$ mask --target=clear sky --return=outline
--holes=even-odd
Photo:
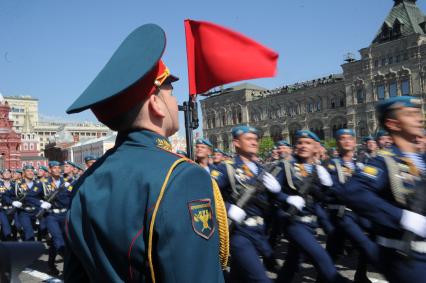
[[[313,79],[340,72],[345,53],[352,52],[358,56],[358,50],[369,45],[395,2],[391,0],[223,0],[208,1],[198,0],[163,1],[123,0],[0,0],[0,91],[4,96],[19,95],[30,95],[39,99],[39,112],[45,115],[57,117],[66,117],[65,111],[95,77],[124,38],[135,28],[146,23],[157,23],[166,31],[168,43],[163,59],[174,74],[182,78],[175,86],[175,93],[181,103],[187,97],[188,89],[184,29],[183,22],[186,18],[209,21],[234,29],[277,51],[280,55],[277,77],[250,81],[263,87],[274,88],[299,81]],[[69,116],[73,120],[96,120],[89,111]],[[426,0],[419,0],[417,5],[426,12]]]

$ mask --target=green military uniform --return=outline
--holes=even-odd
[[[64,271],[65,282],[201,282],[224,282],[221,264],[226,263],[228,253],[226,211],[217,186],[206,171],[182,156],[172,153],[170,144],[165,137],[151,131],[139,129],[131,131],[119,131],[115,146],[96,162],[74,185],[75,194],[67,218],[66,231],[69,249],[65,260]],[[178,79],[173,77],[160,59],[165,47],[164,30],[150,23],[139,28],[130,34],[91,84],[66,112],[73,113],[90,108],[101,122],[108,122],[126,113],[145,96],[153,95],[155,89],[168,79],[169,83]]]
[[[170,175],[167,183],[168,171],[180,157],[162,148],[170,146],[166,139],[150,131],[137,131],[118,138],[117,145],[95,164],[88,175],[77,183],[79,190],[73,201],[68,220],[68,237],[73,253],[67,264],[68,270],[65,279],[76,278],[75,282],[85,282],[89,279],[94,282],[149,281],[151,276],[150,265],[148,259],[148,249],[152,245],[153,269],[158,282],[223,282],[218,251],[219,243],[218,224],[215,218],[215,205],[211,180],[206,171],[196,165],[185,160],[177,165]],[[161,192],[163,195],[153,223],[153,213]],[[160,191],[166,182],[164,193]],[[122,179],[117,176],[127,176]],[[152,235],[152,242],[148,241]]]

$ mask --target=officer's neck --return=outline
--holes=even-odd
[[[239,155],[241,159],[244,163],[253,162],[252,159],[252,155],[239,153]]]
[[[26,183],[30,183],[33,182],[33,179],[28,178],[24,177],[24,179]]]
[[[394,143],[402,152],[411,153],[417,153],[417,151],[416,144],[412,141],[414,141],[414,138],[411,139],[401,135],[392,135],[393,141],[394,139]]]

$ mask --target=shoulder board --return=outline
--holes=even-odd
[[[396,155],[394,153],[388,150],[384,150],[382,149],[377,152],[378,155],[392,156]]]

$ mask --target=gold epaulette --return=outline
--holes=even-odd
[[[226,160],[222,162],[232,165],[235,163],[231,160]]]
[[[382,149],[381,149],[376,153],[379,155],[389,156],[393,156],[396,155],[392,152],[388,150]]]
[[[219,256],[222,267],[224,270],[228,264],[228,260],[230,252],[229,241],[229,232],[228,225],[226,208],[219,188],[215,180],[212,179],[212,183],[214,200],[215,205],[216,219],[218,224],[219,240]]]

